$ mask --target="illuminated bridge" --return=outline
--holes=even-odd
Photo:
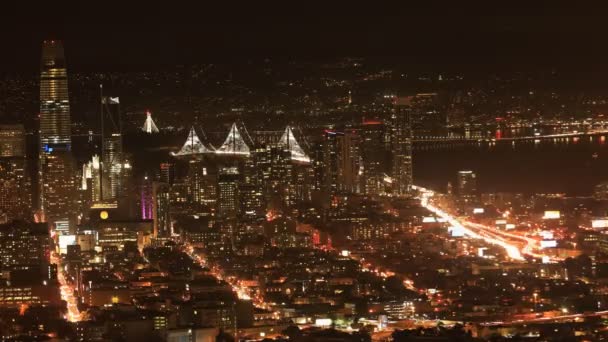
[[[587,131],[549,134],[543,135],[534,135],[510,137],[493,138],[487,137],[468,137],[453,135],[455,136],[415,136],[413,140],[414,143],[439,143],[443,142],[450,143],[468,143],[489,142],[512,141],[530,141],[546,139],[554,139],[576,137],[601,135],[608,134],[608,129],[599,129],[595,130],[591,130]]]

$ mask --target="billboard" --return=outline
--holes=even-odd
[[[515,227],[515,224],[511,223],[507,224],[506,223],[505,229],[515,229],[516,225]]]
[[[591,224],[592,228],[600,229],[603,228],[608,228],[608,219],[604,218],[600,219],[592,219]]]
[[[543,239],[548,240],[552,240],[554,237],[554,235],[552,231],[544,230],[539,232],[539,235],[543,237]]]
[[[474,208],[473,210],[473,214],[483,214],[484,212],[484,208]]]
[[[332,319],[328,318],[319,318],[315,319],[315,326],[322,327],[328,327],[332,325]]]
[[[548,210],[550,211],[545,211],[544,214],[543,219],[558,219],[561,217],[560,212],[561,211],[552,210]]]
[[[448,230],[451,234],[452,237],[463,237],[464,235],[464,230],[462,227],[458,227],[452,226],[448,228]]]
[[[70,245],[76,244],[76,235],[59,235],[58,239],[59,253],[62,254],[66,254],[67,252],[67,246]]]
[[[557,244],[556,240],[542,240],[540,243],[540,247],[543,248],[552,248],[557,246]]]
[[[433,223],[437,222],[436,218],[434,217],[423,217],[423,218],[422,222],[425,223]]]

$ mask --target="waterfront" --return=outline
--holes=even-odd
[[[561,192],[574,196],[587,196],[592,194],[594,186],[603,181],[608,181],[608,148],[605,136],[555,139],[536,141],[504,141],[446,145],[440,147],[416,148],[413,157],[415,183],[444,192],[449,181],[454,185],[457,170],[473,170],[477,175],[477,186],[480,192],[493,192],[497,191],[510,192],[535,193]]]

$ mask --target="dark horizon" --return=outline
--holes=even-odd
[[[1,35],[10,52],[0,55],[0,71],[37,71],[39,64],[40,46],[44,39],[64,40],[70,70],[151,70],[183,64],[220,63],[264,58],[309,60],[328,59],[347,56],[394,60],[426,70],[449,71],[520,71],[554,68],[567,71],[587,71],[608,72],[608,64],[603,57],[608,51],[603,41],[608,29],[603,24],[603,18],[589,13],[570,12],[563,9],[515,11],[484,13],[479,9],[444,5],[439,12],[431,8],[411,9],[333,7],[314,12],[310,10],[281,12],[281,8],[269,8],[217,10],[210,7],[203,7],[177,13],[141,12],[126,18],[114,18],[110,7],[106,16],[92,15],[89,9],[72,9],[56,20],[40,15],[40,21],[24,21],[12,17],[2,24],[7,27]]]

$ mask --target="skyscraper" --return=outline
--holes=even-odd
[[[361,146],[362,168],[362,175],[361,180],[363,193],[370,195],[377,195],[384,192],[384,176],[387,170],[386,141],[386,126],[383,122],[374,120],[368,120],[363,122],[362,129],[362,142]]]
[[[124,156],[122,146],[122,128],[120,108],[120,102],[118,97],[104,96],[101,94],[101,122],[102,144],[101,179],[101,192],[103,200],[116,200],[121,194],[125,179],[123,172],[129,165]]]
[[[323,163],[325,170],[323,171],[324,179],[324,191],[328,194],[333,195],[338,192],[357,193],[359,189],[360,149],[358,136],[353,130],[349,130],[342,132],[326,130],[323,142]]]
[[[153,192],[153,205],[154,237],[168,237],[171,235],[170,204],[170,198],[169,185],[161,182],[153,182],[152,188]]]
[[[223,218],[236,218],[240,207],[239,204],[239,198],[238,189],[240,175],[236,167],[228,167],[226,168],[221,168],[218,175],[218,204],[217,202],[218,210],[218,217]]]
[[[412,118],[411,97],[404,97],[402,98],[397,98],[395,102],[395,106],[392,117],[391,143],[392,145],[392,165],[391,176],[393,184],[393,192],[398,195],[406,195],[410,193],[413,181],[412,160],[412,141],[413,137],[412,130]]]
[[[73,222],[76,215],[76,208],[75,204],[76,192],[74,162],[71,150],[71,129],[67,74],[63,46],[60,41],[44,41],[42,49],[41,74],[40,81],[40,122],[39,137],[40,143],[39,162],[39,190],[40,200],[39,207],[44,214],[43,218],[50,222],[63,221]]]
[[[40,85],[40,143],[42,151],[46,152],[50,149],[70,149],[71,141],[71,130],[70,109],[68,93],[68,84],[65,57],[62,43],[59,41],[52,40],[43,42],[42,53]]]

